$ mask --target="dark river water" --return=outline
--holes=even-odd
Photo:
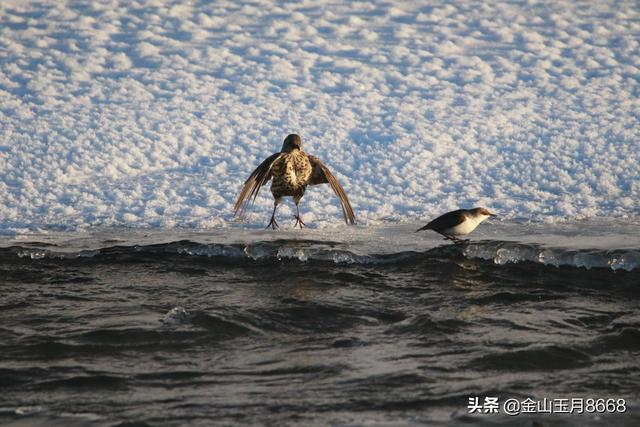
[[[303,234],[220,231],[211,235],[113,232],[83,236],[27,236],[6,238],[0,251],[0,426],[151,426],[262,425],[409,426],[421,425],[640,426],[640,268],[640,246],[626,240],[623,247],[561,248],[548,243],[563,233],[539,234],[539,243],[494,239],[491,231],[463,245],[451,245],[431,236],[413,235],[391,244],[398,230],[390,229],[368,239],[366,230],[340,241],[340,231]],[[558,405],[551,413],[506,414],[503,404],[516,401],[522,410],[527,400]],[[603,406],[572,414],[558,413],[565,400],[576,404],[601,401]],[[498,403],[497,414],[489,408],[494,397]],[[472,412],[476,397],[482,409]]]

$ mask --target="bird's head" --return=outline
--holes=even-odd
[[[290,152],[296,149],[300,149],[302,148],[301,139],[299,135],[295,134],[289,134],[285,139],[282,146],[281,152]]]
[[[472,209],[472,211],[475,217],[476,216],[482,217],[483,220],[489,217],[496,217],[497,215],[492,213],[487,209],[482,207],[479,207]]]

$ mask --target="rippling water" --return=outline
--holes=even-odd
[[[3,239],[0,254],[0,424],[20,426],[49,425],[121,426],[236,425],[440,425],[473,423],[477,425],[639,425],[640,363],[640,236],[637,225],[620,223],[566,225],[489,225],[462,246],[442,242],[436,235],[412,233],[413,224],[374,228],[267,232],[229,229],[206,232],[163,233],[128,230],[12,236]],[[628,409],[624,414],[572,415],[542,415],[468,414],[468,400],[472,397],[524,398],[624,398]]]

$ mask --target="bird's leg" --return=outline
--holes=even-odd
[[[299,210],[299,206],[297,202],[296,204],[296,216],[295,214],[296,221],[294,225],[294,227],[298,226],[299,225],[301,229],[307,225],[302,221]]]
[[[454,236],[446,236],[455,244],[461,244],[465,243],[469,241],[469,239],[461,239]]]
[[[275,230],[275,229],[279,227],[276,221],[275,216],[276,211],[278,203],[277,202],[274,202],[274,207],[271,218],[269,223],[265,228],[265,229],[270,227]]]

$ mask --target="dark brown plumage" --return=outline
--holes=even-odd
[[[314,185],[328,183],[339,198],[346,224],[355,224],[355,215],[345,192],[333,174],[317,157],[307,154],[302,150],[300,137],[296,134],[290,134],[285,138],[281,151],[270,156],[259,165],[245,182],[234,208],[236,216],[241,214],[248,204],[255,200],[261,187],[272,179],[271,191],[275,200],[273,213],[267,228],[271,226],[274,230],[278,225],[275,219],[275,213],[278,205],[284,196],[292,196],[296,205],[296,224],[301,228],[305,225],[301,218],[299,211],[299,203],[305,192],[307,185]]]
[[[458,236],[463,236],[472,232],[481,222],[490,217],[495,215],[483,207],[470,209],[461,209],[449,212],[431,221],[427,225],[415,231],[432,230],[442,235],[447,239],[455,241],[458,240]]]

